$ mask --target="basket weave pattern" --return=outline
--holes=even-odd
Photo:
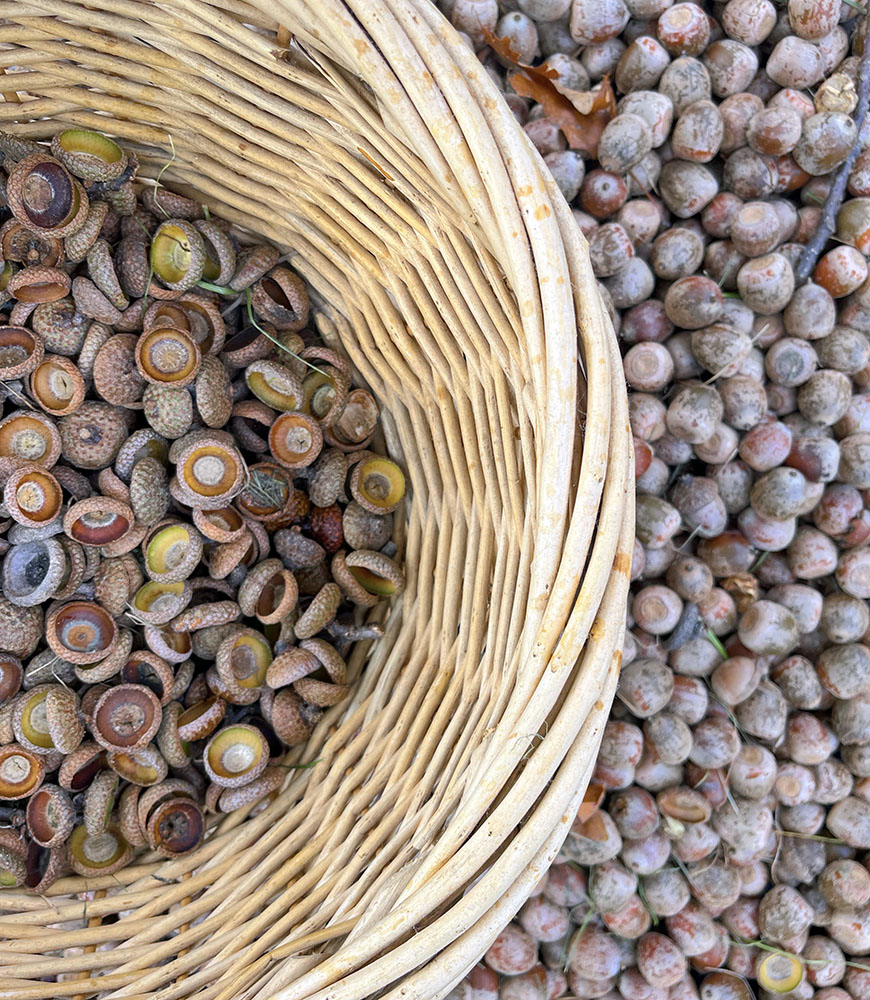
[[[1,128],[42,140],[67,124],[108,131],[139,155],[143,175],[198,198],[216,213],[284,248],[311,287],[320,335],[346,352],[382,404],[388,451],[408,470],[410,493],[397,540],[409,580],[363,670],[361,651],[351,662],[353,697],[326,714],[308,743],[288,760],[320,762],[290,775],[281,797],[256,817],[227,816],[197,854],[171,862],[147,855],[116,876],[62,879],[42,898],[6,891],[0,900],[0,998],[308,998],[350,1000],[378,995],[434,1000],[460,980],[531,891],[564,840],[592,766],[616,680],[633,534],[633,476],[621,364],[578,229],[540,161],[475,58],[428,0],[261,0],[257,2],[0,0]]]

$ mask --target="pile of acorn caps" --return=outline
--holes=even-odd
[[[307,288],[270,245],[241,246],[228,225],[198,204],[153,182],[136,183],[137,159],[102,134],[72,128],[55,135],[50,148],[1,133],[3,204],[0,339],[0,487],[0,800],[0,884],[42,891],[69,867],[81,875],[109,874],[124,866],[140,846],[173,858],[196,848],[207,834],[207,813],[227,812],[277,794],[287,771],[279,764],[287,747],[304,742],[325,709],[349,695],[346,658],[353,642],[383,634],[363,618],[380,597],[400,594],[405,580],[395,560],[392,517],[406,490],[399,466],[369,450],[380,416],[370,392],[352,386],[349,362],[309,334]]]

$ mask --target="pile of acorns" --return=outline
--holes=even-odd
[[[287,747],[305,742],[323,712],[349,696],[346,657],[351,643],[383,634],[362,618],[382,595],[398,595],[405,585],[392,540],[393,517],[406,488],[398,465],[369,450],[380,415],[371,393],[353,386],[349,362],[306,331],[310,305],[304,283],[269,245],[241,245],[229,226],[192,201],[153,182],[136,182],[137,159],[102,134],[69,128],[54,137],[50,148],[0,134],[6,219],[0,230],[4,311],[0,328],[0,487],[0,591],[0,800],[0,885],[45,890],[68,866],[83,876],[115,872],[143,845],[172,858],[198,847],[208,830],[207,812],[228,812],[277,793],[287,773],[280,763]]]
[[[598,1000],[749,1000],[756,990],[764,1000],[870,1000],[870,288],[870,125],[865,115],[870,84],[866,4],[845,0],[697,0],[437,0],[484,64],[571,206],[621,343],[636,457],[637,537],[621,680],[588,797],[554,866],[477,968],[451,994],[466,1000],[538,1000],[563,996]]]

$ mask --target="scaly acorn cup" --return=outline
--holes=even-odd
[[[120,176],[127,167],[128,159],[127,154],[113,141],[100,133],[81,129],[67,129],[56,134],[51,141],[51,153],[73,174],[82,180],[86,186],[98,181],[111,181]]]
[[[81,185],[60,162],[47,154],[35,153],[15,163],[7,182],[7,196],[10,208],[18,221],[46,237],[64,237],[72,234],[84,224],[88,213],[88,199]]]
[[[187,220],[175,218],[167,220],[160,225],[151,240],[150,261],[152,271],[168,288],[178,291],[185,291],[194,287],[202,277],[207,260],[203,237],[194,225]]]

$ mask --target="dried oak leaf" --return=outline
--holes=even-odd
[[[547,116],[557,124],[565,136],[570,148],[581,151],[593,157],[597,155],[598,144],[604,128],[616,112],[616,99],[609,77],[605,75],[598,89],[593,91],[575,91],[558,83],[558,72],[543,63],[535,68],[521,62],[520,55],[512,46],[509,38],[499,38],[485,30],[486,40],[501,59],[518,70],[509,75],[509,81],[517,93],[542,105]]]
[[[603,801],[606,791],[605,787],[600,784],[590,784],[587,788],[582,801],[578,809],[577,816],[578,821],[584,824],[588,822],[592,815],[597,812]]]

